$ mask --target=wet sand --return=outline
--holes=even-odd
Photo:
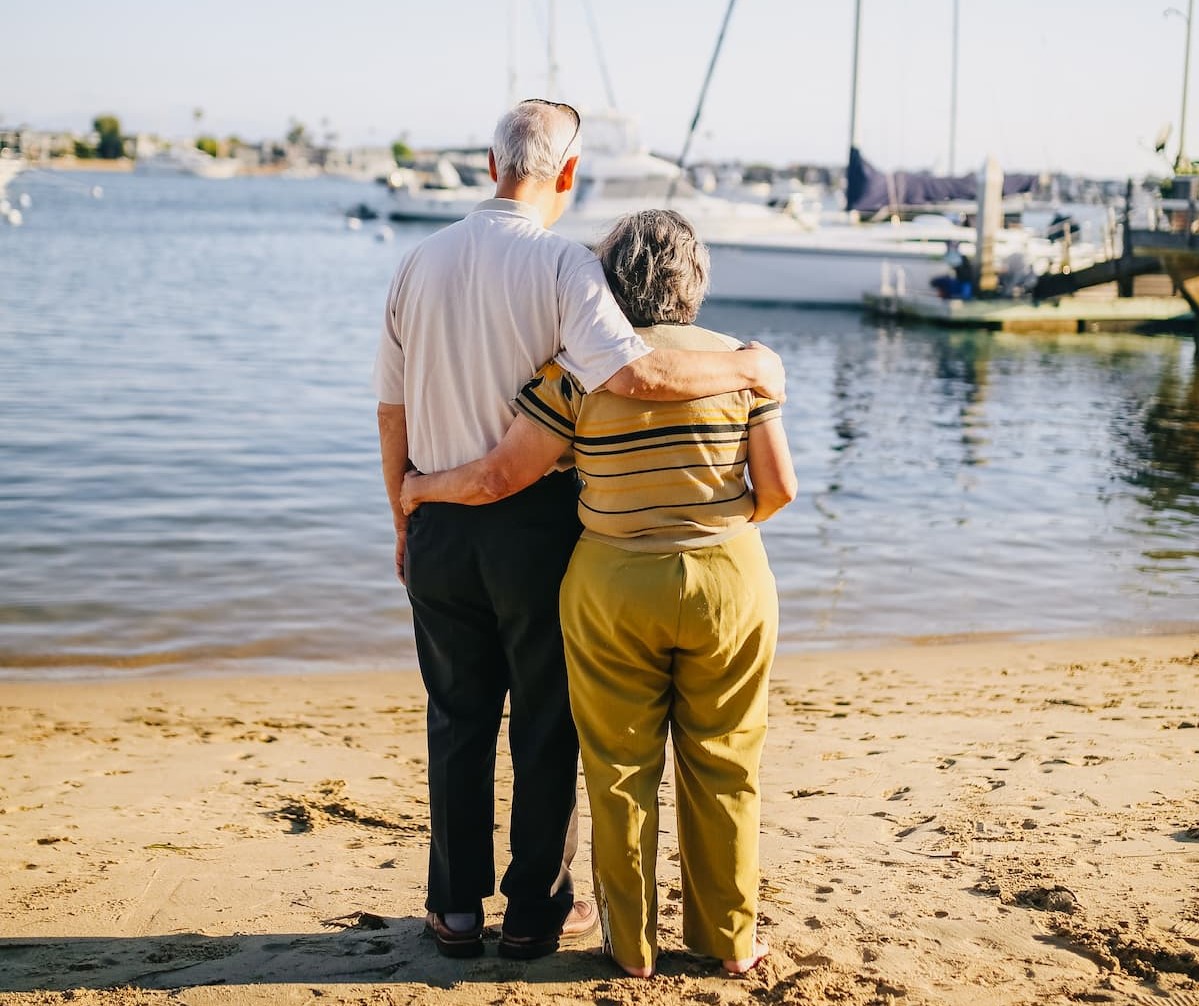
[[[490,941],[485,957],[464,963],[441,959],[422,929],[427,808],[422,693],[415,673],[295,677],[151,679],[61,684],[0,683],[0,1003],[236,1004],[285,1003],[578,1004],[1027,1004],[1100,1002],[1199,1005],[1199,635],[1044,643],[999,642],[784,657],[775,670],[764,782],[761,925],[774,953],[746,979],[729,978],[682,947],[671,783],[664,785],[659,976],[647,983],[621,977],[598,953],[598,937],[530,964],[501,960]],[[497,845],[501,867],[506,846],[507,756],[501,757]],[[575,863],[579,892],[591,891],[587,843]],[[503,900],[489,901],[489,922],[498,926]]]

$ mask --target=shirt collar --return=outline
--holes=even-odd
[[[472,212],[503,212],[518,215],[525,218],[539,226],[544,226],[540,211],[534,205],[506,198],[490,198],[478,203]]]

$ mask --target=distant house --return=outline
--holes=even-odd
[[[34,130],[24,126],[0,127],[0,148],[6,148],[20,151],[27,161],[33,162],[74,155],[76,135],[70,132]]]

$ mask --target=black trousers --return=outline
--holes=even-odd
[[[475,912],[494,890],[494,785],[496,750],[506,695],[510,702],[509,736],[514,778],[510,826],[510,864],[499,887],[508,900],[503,926],[510,935],[532,936],[557,929],[575,900],[569,867],[577,846],[576,796],[578,745],[570,710],[558,610],[559,586],[581,529],[577,517],[577,479],[571,472],[552,474],[522,492],[492,505],[424,504],[411,516],[407,545],[407,582],[421,672],[428,695],[428,733],[431,840],[426,909],[438,912]]]

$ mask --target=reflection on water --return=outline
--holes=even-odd
[[[1192,368],[1189,375],[1181,374],[1173,367],[1163,371],[1154,396],[1139,409],[1141,423],[1128,425],[1125,435],[1133,468],[1124,476],[1130,483],[1146,490],[1144,500],[1151,509],[1164,511],[1179,510],[1192,516],[1199,515],[1199,497],[1195,491],[1199,480],[1199,372]]]
[[[35,202],[24,228],[0,231],[0,583],[0,675],[58,675],[413,666],[408,606],[392,577],[390,519],[379,475],[369,371],[387,283],[402,250],[426,231],[399,227],[392,243],[345,230],[338,208],[385,198],[372,186],[324,181],[113,178],[99,204],[31,179]],[[799,500],[763,529],[780,588],[785,647],[810,648],[936,637],[1134,632],[1199,623],[1199,401],[1193,344],[1187,337],[1035,337],[878,325],[855,314],[712,305],[701,323],[778,347],[789,367],[787,425],[801,487]]]
[[[1188,375],[1174,368],[1163,369],[1151,398],[1142,402],[1127,402],[1131,420],[1121,426],[1118,437],[1127,445],[1127,456],[1121,460],[1121,478],[1138,490],[1138,497],[1148,511],[1147,521],[1154,530],[1153,540],[1143,550],[1142,572],[1169,577],[1191,574],[1199,563],[1199,418],[1199,368],[1192,366]]]

